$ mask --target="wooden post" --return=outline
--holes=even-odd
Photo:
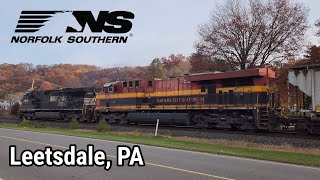
[[[158,133],[159,120],[158,118],[157,120],[155,134],[156,137]]]

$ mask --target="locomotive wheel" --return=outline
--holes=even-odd
[[[200,114],[196,114],[198,115],[195,115],[192,119],[195,125],[195,127],[200,129],[203,128],[209,128],[210,126],[208,122],[205,122],[204,117]]]
[[[231,130],[234,131],[236,131],[240,129],[240,127],[241,126],[237,125],[232,124],[231,126]]]
[[[110,116],[102,116],[102,121],[103,119],[106,123],[110,124],[111,119]]]
[[[121,119],[117,119],[117,124],[123,125],[127,125],[128,124],[128,120],[123,118]]]
[[[209,123],[203,122],[197,122],[195,125],[196,128],[200,129],[209,128],[210,127]]]
[[[127,125],[129,123],[128,118],[129,117],[125,114],[121,114],[117,117],[119,117],[117,120],[118,124],[123,125]]]

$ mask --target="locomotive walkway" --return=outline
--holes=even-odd
[[[117,145],[126,145],[131,146],[134,144],[109,141],[67,136],[5,129],[0,129],[0,180],[15,180],[22,179],[26,180],[43,179],[116,179],[120,180],[135,179],[143,180],[156,179],[218,179],[222,180],[241,179],[319,179],[320,175],[320,168],[316,168],[264,161],[202,153],[140,145],[146,164],[144,167],[130,167],[126,166],[120,167],[116,167],[116,149]],[[93,167],[39,167],[35,166],[27,167],[9,167],[9,145],[16,145],[19,156],[23,149],[35,150],[39,149],[43,149],[47,146],[51,146],[54,149],[59,149],[63,150],[67,149],[70,144],[76,144],[78,148],[85,149],[88,144],[93,144],[96,149],[103,149],[114,162],[110,171],[106,171],[102,168],[97,166]]]

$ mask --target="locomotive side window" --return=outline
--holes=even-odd
[[[129,81],[129,87],[133,87],[133,82],[131,81]]]
[[[201,92],[206,92],[206,87],[205,86],[201,86]]]
[[[108,91],[111,92],[113,92],[113,90],[112,86],[109,86],[109,87]]]
[[[118,86],[114,86],[114,92],[117,92],[118,90]]]
[[[135,87],[138,87],[139,85],[139,81],[135,81]]]
[[[103,92],[107,93],[108,91],[108,87],[103,87]]]
[[[123,87],[127,87],[128,83],[127,85],[127,82],[123,82]]]
[[[148,81],[148,87],[152,87],[152,81]]]

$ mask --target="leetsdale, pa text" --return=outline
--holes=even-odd
[[[105,151],[100,149],[95,150],[92,144],[87,145],[86,150],[82,149],[77,149],[77,145],[71,144],[68,149],[63,151],[59,149],[55,149],[55,150],[51,147],[45,147],[44,150],[37,150],[33,151],[29,150],[23,150],[21,154],[17,156],[17,147],[14,145],[9,146],[9,159],[10,157],[9,166],[57,166],[55,167],[63,166],[99,166],[104,167],[105,170],[110,170],[112,166],[112,161],[108,157],[112,157],[117,159],[117,166],[123,166],[127,160],[127,166],[145,166],[145,162],[140,147],[137,145],[132,146],[132,148],[128,146],[122,145],[117,146],[117,157],[107,155]]]

